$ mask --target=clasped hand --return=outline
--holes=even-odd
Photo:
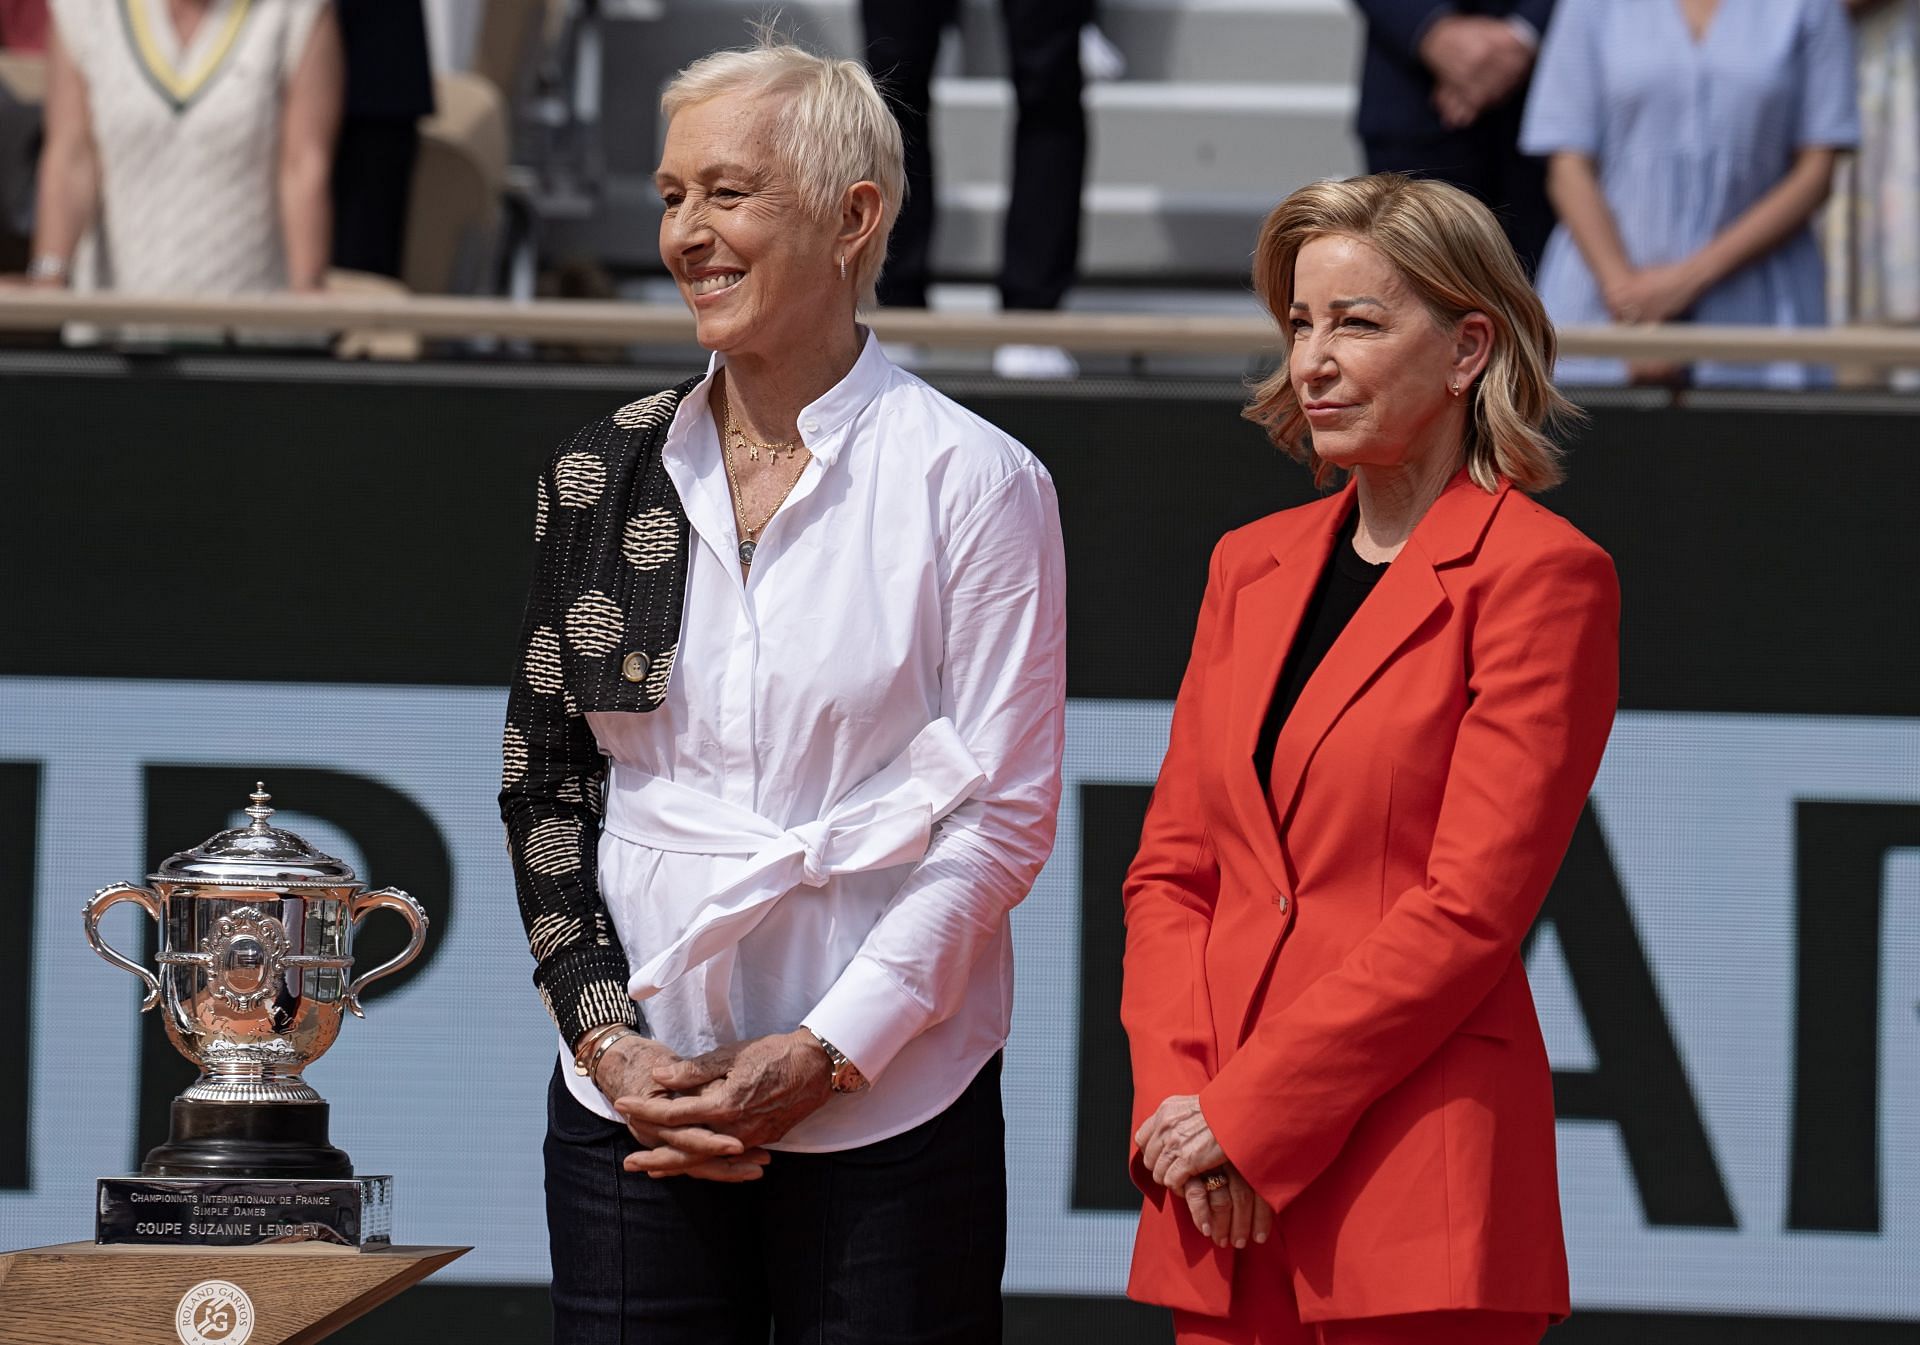
[[[622,1116],[641,1148],[625,1158],[624,1168],[657,1177],[680,1175],[734,1182],[758,1179],[771,1156],[762,1146],[780,1137],[831,1097],[831,1070],[824,1055],[805,1030],[726,1045],[692,1059],[682,1059],[662,1043],[641,1039],[623,1040],[610,1049],[594,1080]]]
[[[1444,124],[1455,130],[1472,124],[1484,112],[1508,99],[1531,71],[1535,53],[1504,18],[1479,15],[1451,15],[1434,20],[1420,44],[1420,56],[1436,78],[1433,103]]]
[[[1244,1248],[1249,1240],[1265,1244],[1271,1233],[1273,1212],[1230,1163],[1201,1112],[1197,1095],[1177,1095],[1167,1098],[1137,1131],[1134,1140],[1141,1148],[1143,1160],[1158,1184],[1182,1195],[1196,1227],[1217,1246]],[[1206,1188],[1206,1175],[1217,1170],[1224,1173],[1228,1184],[1210,1192]]]
[[[1602,297],[1612,317],[1617,321],[1631,323],[1660,323],[1681,316],[1693,306],[1704,288],[1693,262],[1689,261],[1644,267],[1607,278],[1601,285]]]
[[[1604,279],[1599,287],[1611,317],[1622,323],[1661,323],[1683,318],[1707,286],[1696,257],[1676,263],[1648,266]],[[1675,384],[1683,378],[1687,365],[1669,360],[1635,360],[1627,365],[1632,382],[1644,384]]]

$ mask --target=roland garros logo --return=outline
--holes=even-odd
[[[244,1345],[251,1335],[255,1324],[255,1311],[249,1296],[237,1285],[221,1280],[206,1280],[187,1290],[177,1307],[174,1320],[177,1336],[184,1345]]]

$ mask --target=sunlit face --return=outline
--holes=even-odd
[[[1475,351],[1486,320],[1476,315],[1444,329],[1394,266],[1369,243],[1343,235],[1325,235],[1306,242],[1296,256],[1290,327],[1289,373],[1319,458],[1338,468],[1406,466],[1432,453],[1460,450],[1465,398],[1451,394],[1449,384],[1458,379],[1463,389],[1484,361],[1484,351]]]
[[[825,321],[851,310],[851,288],[840,279],[834,244],[836,221],[817,221],[803,208],[795,182],[775,151],[773,132],[779,109],[765,99],[729,94],[683,108],[671,120],[655,179],[664,207],[660,235],[660,255],[697,320],[697,339],[703,347],[732,356],[780,354],[816,337]]]

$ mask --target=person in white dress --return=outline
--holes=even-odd
[[[555,1338],[563,1345],[822,1340],[990,1345],[1000,1334],[1007,1196],[998,1062],[1011,1025],[1013,956],[1009,912],[1026,896],[1053,844],[1064,729],[1064,559],[1051,477],[1023,446],[890,362],[855,313],[878,273],[905,184],[899,129],[861,66],[770,43],[696,62],[667,87],[660,252],[713,355],[706,376],[644,399],[579,432],[553,456],[540,487],[534,585],[505,730],[502,806],[537,985],[561,1034],[545,1150]]]
[[[330,0],[53,0],[46,124],[29,281],[40,285],[202,297],[323,288],[331,242],[329,179],[345,79],[339,34]]]

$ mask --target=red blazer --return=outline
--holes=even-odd
[[[1251,757],[1278,675],[1355,489],[1230,532],[1217,547],[1163,767],[1125,888],[1127,939],[1122,1010],[1135,1075],[1135,1128],[1169,1095],[1193,1094],[1230,1160],[1275,1210],[1303,1320],[1462,1309],[1568,1313],[1568,1280],[1558,1203],[1551,1073],[1518,950],[1561,861],[1603,751],[1617,698],[1618,586],[1609,556],[1562,519],[1507,486],[1490,495],[1461,472],[1441,494],[1305,687],[1275,746],[1271,803]],[[1198,1235],[1181,1200],[1153,1184],[1135,1146],[1132,1171],[1145,1196],[1128,1290],[1133,1298],[1227,1317],[1234,1255]]]

